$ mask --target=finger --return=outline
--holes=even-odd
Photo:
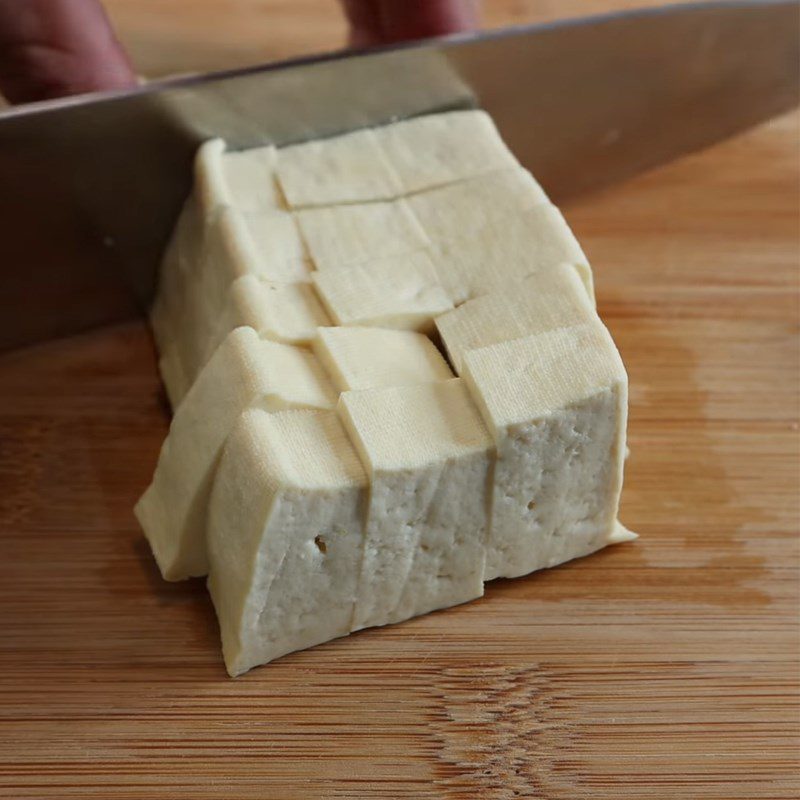
[[[136,78],[98,0],[0,0],[0,91],[10,102],[17,103],[54,98],[74,94],[127,87],[136,84]]]
[[[351,43],[356,46],[394,42],[455,33],[474,29],[477,24],[477,0],[342,0],[351,28]]]

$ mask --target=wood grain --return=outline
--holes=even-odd
[[[564,209],[596,268],[600,308],[622,350],[631,378],[630,457],[621,517],[642,539],[530,578],[493,583],[483,600],[383,630],[371,630],[289,657],[233,681],[224,676],[214,616],[201,582],[169,584],[161,582],[130,508],[149,479],[167,422],[147,330],[133,324],[5,355],[0,368],[0,798],[280,799],[325,798],[631,798],[794,798],[800,793],[798,659],[799,564],[798,317],[799,115],[789,115],[736,139]],[[136,0],[109,3],[142,54],[164,54],[142,66],[229,57],[207,49],[217,18],[211,4]],[[228,41],[241,28],[246,58],[250,16],[274,7],[273,37],[298,48],[323,46],[342,32],[327,3],[218,2],[242,20],[229,22]],[[523,19],[534,3],[489,3],[492,19]],[[154,15],[176,20],[159,38]]]

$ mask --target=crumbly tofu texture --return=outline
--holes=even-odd
[[[453,308],[453,302],[440,281],[433,261],[428,251],[422,250],[407,255],[376,259],[368,264],[337,270],[314,272],[313,281],[321,299],[334,322],[341,326],[371,326],[427,332],[432,330],[437,316]]]
[[[614,541],[624,462],[627,409],[627,375],[609,332],[599,323],[555,330],[470,351],[464,355],[462,375],[492,434],[497,448],[490,534],[487,551],[485,580],[518,576],[588,554]]]
[[[456,371],[460,372],[465,352],[478,348],[559,328],[592,323],[599,319],[576,269],[572,264],[561,264],[550,270],[544,270],[517,282],[509,282],[501,289],[472,299],[453,310],[436,318],[436,326]]]
[[[449,380],[454,377],[446,361],[430,340],[425,335],[410,331],[353,327],[330,327],[319,329],[313,344],[313,351],[328,373],[339,392],[361,390],[392,386],[398,386]]]
[[[363,547],[363,513],[368,479],[334,411],[288,411],[271,414],[252,409],[242,416],[226,445],[212,495],[209,514],[209,588],[219,619],[226,667],[232,676],[286,654],[350,633]]]
[[[323,370],[307,350],[261,340],[251,328],[238,328],[228,336],[203,370],[173,418],[169,434],[163,445],[152,483],[136,505],[135,512],[152,548],[162,574],[169,581],[207,574],[205,527],[208,501],[220,453],[228,434],[243,411],[253,406],[275,411],[290,408],[333,408],[337,397]]]
[[[391,623],[480,597],[483,592],[484,554],[493,444],[489,435],[460,378],[442,382],[342,393],[337,409],[369,473],[370,487],[365,544],[352,629]]]

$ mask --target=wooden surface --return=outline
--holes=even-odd
[[[642,539],[530,578],[494,583],[481,601],[382,630],[372,630],[289,657],[232,681],[223,672],[213,611],[201,583],[167,584],[161,581],[130,509],[149,479],[167,423],[148,335],[142,324],[132,324],[3,356],[0,367],[0,798],[185,798],[190,799],[473,798],[688,798],[792,798],[798,796],[799,515],[798,364],[798,120],[795,114],[564,209],[595,266],[600,308],[627,362],[631,380],[630,447],[622,518]],[[120,0],[112,4],[143,53],[164,52],[165,41],[147,38],[150,12],[168,15],[187,3]],[[281,3],[280,25],[304,42],[304,16],[323,3]],[[221,3],[246,14],[270,3]],[[201,24],[186,17],[188,30],[199,35]],[[308,41],[323,43],[323,34],[311,30]],[[522,11],[528,3],[493,4]]]

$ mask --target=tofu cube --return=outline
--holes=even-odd
[[[427,251],[422,251],[389,258],[380,258],[360,266],[313,273],[312,278],[321,299],[334,322],[341,326],[365,326],[412,330],[424,332],[432,330],[434,317],[453,308],[453,304],[441,283],[431,257]]]
[[[407,254],[425,248],[430,242],[405,200],[389,201],[305,209],[297,211],[297,219],[309,252],[317,270],[324,271],[363,264],[375,259]]]
[[[279,182],[288,203],[292,208],[299,208],[395,199],[403,192],[400,182],[385,157],[374,130],[367,129],[279,149],[276,169]]]
[[[451,240],[465,237],[493,222],[503,220],[520,212],[549,202],[545,193],[529,172],[519,166],[489,173],[410,196],[407,200],[408,206],[422,227],[429,240],[438,245]]]
[[[208,544],[210,567],[208,585],[219,619],[225,663],[232,676],[296,650],[316,645],[350,632],[364,541],[363,518],[367,489],[367,476],[334,411],[287,411],[270,414],[254,408],[241,416],[226,444],[210,502]]]
[[[364,552],[352,629],[391,623],[474,599],[483,594],[484,555],[493,443],[461,379],[443,382],[346,392],[340,396],[338,410],[369,474],[370,488]]]
[[[243,410],[256,406],[272,411],[293,408],[334,408],[336,394],[320,366],[310,352],[294,347],[261,340],[251,328],[238,328],[225,339],[201,373],[173,418],[168,436],[163,445],[152,483],[136,505],[135,513],[149,541],[162,574],[169,581],[207,574],[205,523],[208,500],[219,456],[228,434]]]
[[[454,368],[460,373],[465,352],[485,346],[563,327],[572,327],[598,321],[597,315],[576,269],[570,264],[562,264],[550,270],[544,270],[520,281],[510,282],[502,289],[477,297],[438,317],[436,325]]]
[[[398,178],[403,194],[409,194],[456,182],[495,170],[518,166],[518,162],[503,141],[489,115],[481,110],[462,110],[420,116],[375,129],[375,135],[383,155]]]
[[[340,392],[450,380],[453,376],[448,364],[433,344],[425,335],[411,331],[358,327],[326,327],[319,329],[313,344],[313,351]]]
[[[519,576],[587,554],[615,541],[617,511],[622,484],[627,410],[627,377],[622,362],[608,331],[599,323],[546,332],[469,351],[464,354],[462,376],[495,439],[497,450],[485,579]]]

